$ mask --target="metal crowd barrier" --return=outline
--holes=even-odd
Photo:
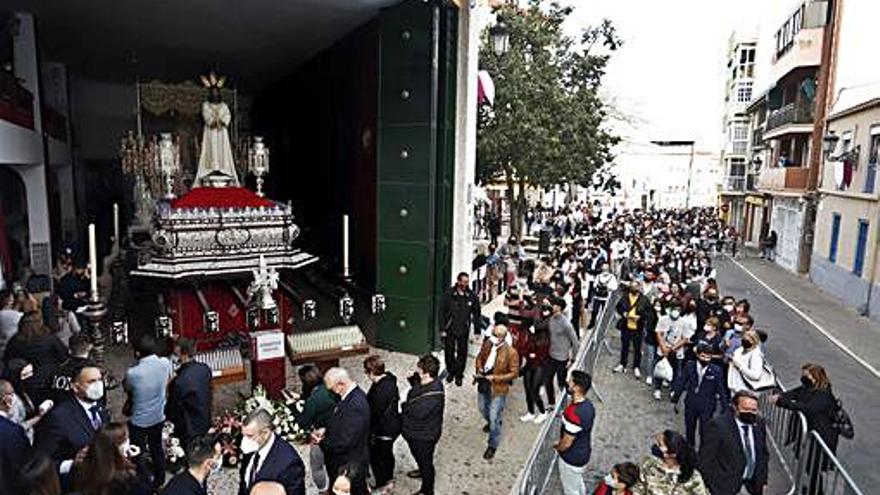
[[[781,408],[770,403],[770,394],[765,394],[759,396],[759,410],[767,425],[771,446],[782,464],[791,486],[785,495],[864,495],[840,462],[817,433],[809,430],[805,416],[799,412]],[[780,390],[786,390],[777,379],[777,385]]]
[[[509,495],[535,495],[544,493],[556,466],[558,456],[553,447],[558,440],[563,409],[568,402],[568,393],[562,390],[553,409],[552,417],[544,423],[526,462],[511,490]],[[592,374],[608,329],[612,327],[615,319],[614,308],[620,296],[620,292],[613,292],[599,316],[599,321],[589,336],[582,342],[573,362],[572,369],[579,369]],[[592,390],[601,402],[601,398],[594,382]]]
[[[495,297],[505,292],[508,287],[508,262],[501,261],[491,266],[489,265],[484,265],[473,271],[470,278],[472,291],[477,295],[482,305],[488,303]]]

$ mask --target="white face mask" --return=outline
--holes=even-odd
[[[223,464],[223,460],[222,456],[219,457],[214,459],[213,462],[214,463],[210,471],[210,474],[215,474],[219,472],[222,468]]]
[[[734,327],[735,332],[739,333],[743,331],[742,325],[738,324],[735,324]]]
[[[734,306],[730,305],[726,305],[722,308],[725,308],[723,309],[729,313],[734,311]]]
[[[99,401],[104,395],[104,385],[103,381],[98,381],[92,383],[88,385],[85,391],[85,395],[87,399],[93,402]]]
[[[121,455],[125,457],[129,457],[130,445],[130,441],[128,440],[124,440],[126,441],[121,444],[120,444],[118,448],[120,452]]]
[[[608,473],[604,478],[604,483],[610,488],[616,489],[617,487],[617,483],[612,474]]]
[[[240,448],[243,454],[247,455],[257,451],[260,447],[258,443],[250,437],[244,436],[241,441]]]

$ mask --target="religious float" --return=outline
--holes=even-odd
[[[212,74],[202,78],[203,88],[184,86],[183,90],[209,95],[200,108],[204,123],[195,176],[190,189],[178,196],[177,192],[187,188],[181,184],[181,138],[166,132],[147,140],[142,137],[139,105],[138,135],[125,138],[121,150],[123,166],[134,181],[139,208],[146,240],[138,246],[137,263],[129,276],[148,281],[159,302],[154,324],[159,337],[195,340],[199,353],[196,358],[212,367],[216,384],[246,379],[248,360],[253,384],[263,386],[275,398],[285,386],[285,356],[295,365],[310,362],[325,368],[336,364],[341,357],[368,351],[363,332],[353,323],[354,301],[344,290],[339,301],[340,325],[304,332],[296,324],[316,317],[317,302],[304,296],[291,281],[291,275],[316,263],[319,259],[296,246],[301,231],[295,223],[291,205],[269,200],[262,190],[264,176],[269,172],[269,149],[260,137],[250,138],[244,152],[234,152],[228,131],[232,117],[224,96],[224,79]],[[241,185],[235,155],[247,162],[247,171],[256,177],[255,192]],[[374,312],[384,309],[382,296],[373,297]],[[148,218],[143,203],[153,207]],[[136,225],[129,237],[138,238]]]

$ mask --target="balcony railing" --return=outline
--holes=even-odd
[[[766,168],[761,171],[758,180],[758,189],[765,190],[805,190],[809,173],[809,168],[793,167],[774,168]]]
[[[812,124],[814,117],[813,104],[795,103],[790,103],[771,113],[768,117],[766,127],[766,131],[790,124]]]
[[[760,147],[764,146],[763,134],[764,132],[762,128],[754,128],[752,131],[752,147]]]
[[[5,120],[18,125],[32,129],[34,128],[33,95],[26,89],[20,85],[16,77],[12,74],[6,71],[0,70],[0,120]]]
[[[746,185],[746,176],[726,176],[723,180],[722,187],[725,192],[741,192],[745,191]]]

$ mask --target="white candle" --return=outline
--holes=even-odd
[[[118,250],[120,246],[120,239],[119,234],[120,230],[119,217],[119,210],[118,203],[113,203],[113,223],[114,241],[116,249]]]
[[[88,229],[89,254],[90,272],[90,279],[91,301],[97,301],[98,297],[97,274],[97,258],[96,247],[95,224],[89,224]]]
[[[349,271],[349,217],[347,214],[343,216],[343,266],[344,276],[348,277],[350,272]]]

